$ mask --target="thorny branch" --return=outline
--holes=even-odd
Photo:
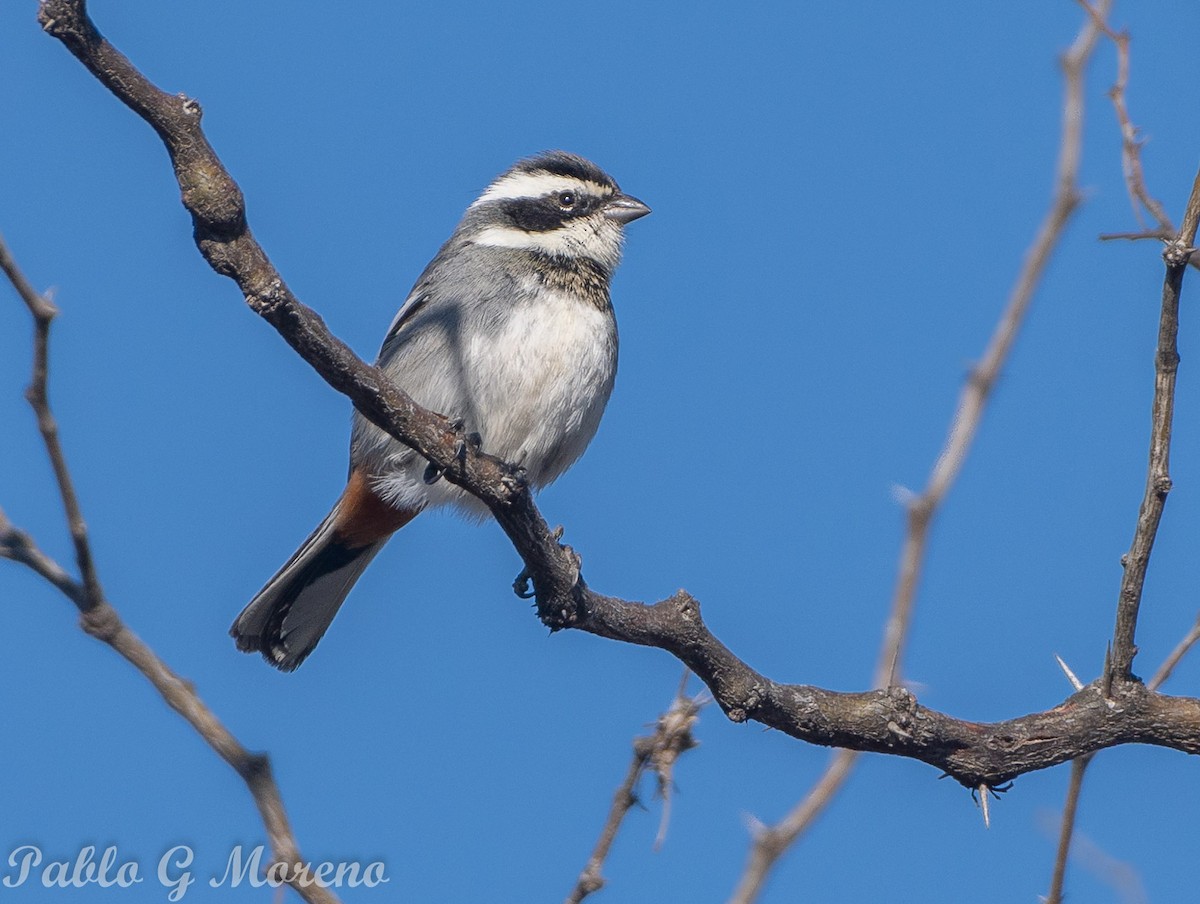
[[[1011,350],[1048,261],[1080,199],[1078,176],[1082,150],[1085,68],[1104,29],[1110,0],[1106,0],[1084,24],[1062,61],[1065,84],[1062,129],[1054,194],[1045,218],[1025,258],[1023,266],[981,361],[966,378],[943,450],[934,464],[924,492],[908,500],[908,529],[903,548],[893,598],[875,674],[875,687],[887,688],[899,683],[902,653],[910,627],[933,518],[962,469],[992,391]],[[814,822],[848,778],[858,755],[855,751],[838,750],[813,789],[779,824],[757,831],[748,864],[731,899],[732,904],[749,904],[757,898],[774,863]]]
[[[663,801],[663,812],[655,847],[662,843],[669,817],[674,765],[681,754],[697,745],[692,731],[705,700],[700,696],[686,697],[684,685],[689,674],[685,671],[684,679],[670,708],[659,718],[654,734],[635,738],[633,745],[633,756],[625,779],[614,795],[609,814],[592,854],[573,888],[565,900],[566,904],[577,904],[606,884],[601,871],[624,817],[639,800],[636,789],[643,774],[648,768],[655,773],[658,793]]]
[[[1165,270],[1159,331],[1155,359],[1155,377],[1148,471],[1145,489],[1130,550],[1123,558],[1123,570],[1108,678],[1132,679],[1132,662],[1136,654],[1135,631],[1150,556],[1171,483],[1169,472],[1169,457],[1179,356],[1177,346],[1179,323],[1179,307],[1183,276],[1192,253],[1200,217],[1200,172],[1198,172],[1188,201],[1181,230],[1164,252]]]
[[[1043,900],[1048,904],[1062,904],[1065,873],[1076,823],[1076,816],[1083,778],[1094,756],[1090,754],[1072,762],[1071,776],[1065,800],[1055,861],[1050,890]],[[1148,690],[1156,691],[1170,676],[1180,661],[1200,639],[1200,615],[1190,629],[1166,658],[1147,685]],[[1077,690],[1083,686],[1060,658],[1059,662]]]
[[[1155,222],[1156,226],[1133,232],[1108,233],[1099,235],[1100,241],[1157,239],[1166,242],[1176,235],[1176,229],[1160,201],[1151,195],[1146,185],[1141,160],[1141,150],[1144,144],[1136,125],[1132,122],[1125,99],[1129,80],[1130,62],[1130,35],[1125,31],[1116,31],[1107,24],[1106,11],[1095,8],[1085,0],[1077,0],[1105,35],[1114,44],[1117,60],[1117,76],[1108,94],[1114,108],[1122,140],[1122,167],[1127,190],[1136,220],[1143,222],[1141,214],[1144,209]],[[1200,269],[1200,256],[1194,256],[1189,261],[1191,266]]]
[[[1170,483],[1168,461],[1175,376],[1177,365],[1178,297],[1184,266],[1200,264],[1190,252],[1195,236],[1197,190],[1194,186],[1185,217],[1185,225],[1164,254],[1167,266],[1156,358],[1156,381],[1152,413],[1151,446],[1146,488],[1130,553],[1123,558],[1124,572],[1118,606],[1114,645],[1106,659],[1105,687],[1117,675],[1131,677],[1132,660],[1137,651],[1133,641],[1146,567]],[[1125,99],[1129,73],[1129,34],[1112,30],[1105,21],[1106,11],[1094,9],[1086,0],[1078,0],[1098,28],[1115,44],[1117,58],[1117,79],[1109,92],[1121,131],[1123,172],[1135,215],[1139,220],[1142,207],[1156,220],[1157,228],[1141,232],[1102,235],[1100,239],[1153,237],[1168,240],[1175,230],[1160,202],[1148,193],[1140,160],[1141,141],[1129,115]],[[1050,890],[1045,901],[1057,904],[1063,900],[1063,887],[1083,778],[1094,755],[1090,754],[1074,761],[1063,813]],[[1146,686],[1155,692],[1200,637],[1200,618]],[[1077,687],[1079,681],[1063,666]]]
[[[34,290],[17,267],[4,241],[0,238],[0,267],[30,310],[35,322],[33,379],[26,396],[34,409],[63,501],[82,579],[77,580],[39,549],[30,536],[17,528],[0,510],[0,556],[28,566],[67,596],[79,610],[82,630],[112,647],[148,679],[169,706],[182,716],[223,760],[235,769],[247,784],[265,826],[278,873],[310,904],[336,904],[338,898],[316,882],[301,857],[266,755],[250,753],[225,727],[200,698],[191,683],[177,676],[122,620],[117,611],[105,600],[94,564],[87,532],[59,439],[48,396],[50,324],[58,312],[54,305]]]
[[[1152,694],[1136,681],[1114,680],[1107,695],[1093,684],[1049,711],[991,724],[959,720],[921,706],[909,691],[896,687],[861,693],[839,693],[811,686],[780,684],[762,675],[735,656],[704,625],[698,601],[683,591],[650,606],[592,592],[580,575],[577,559],[557,541],[512,468],[473,449],[460,457],[463,437],[451,422],[421,408],[330,334],[321,319],[293,296],[247,227],[241,193],[210,147],[200,127],[200,105],[188,98],[169,95],[155,87],[99,34],[85,12],[82,0],[43,0],[39,19],[106,87],[156,129],[169,151],[200,252],[215,270],[236,280],[248,303],[333,387],[348,396],[366,417],[422,454],[453,483],[469,490],[487,505],[521,556],[534,584],[539,616],[551,629],[573,628],[628,643],[657,647],[675,655],[709,687],[714,699],[733,722],[752,719],[811,743],[912,757],[936,766],[969,788],[994,787],[1018,775],[1062,763],[1104,747],[1133,742],[1155,744],[1191,752],[1200,752],[1200,700]],[[1033,259],[1025,272],[1032,278],[1042,263]]]
[[[1137,215],[1139,203],[1154,218],[1158,228],[1138,234],[1118,234],[1101,238],[1157,237],[1169,241],[1164,255],[1166,265],[1156,358],[1156,375],[1152,414],[1152,428],[1147,482],[1130,551],[1123,559],[1124,574],[1120,595],[1109,673],[1130,678],[1135,649],[1134,634],[1149,557],[1171,482],[1169,474],[1169,456],[1178,355],[1177,348],[1179,300],[1184,270],[1189,263],[1200,268],[1200,255],[1192,255],[1200,212],[1200,173],[1188,202],[1182,227],[1176,232],[1161,203],[1151,196],[1145,184],[1140,158],[1141,144],[1125,103],[1129,69],[1129,35],[1112,31],[1103,21],[1104,12],[1093,9],[1085,0],[1079,0],[1117,49],[1118,71],[1116,82],[1110,91],[1122,136],[1122,156],[1127,187]]]

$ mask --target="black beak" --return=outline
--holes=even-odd
[[[637,198],[623,194],[617,194],[603,205],[604,216],[623,225],[651,213],[651,208]]]

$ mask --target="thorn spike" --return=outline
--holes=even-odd
[[[1054,656],[1058,664],[1073,687],[1077,691],[1083,690],[1084,685],[1060,656],[1056,653]]]

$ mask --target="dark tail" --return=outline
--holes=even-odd
[[[266,661],[283,671],[295,670],[313,650],[330,625],[351,588],[374,557],[385,545],[390,532],[374,543],[352,546],[333,527],[339,509],[335,508],[292,557],[243,610],[229,630],[240,651],[261,652]]]

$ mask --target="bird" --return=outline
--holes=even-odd
[[[609,286],[621,258],[625,225],[650,213],[648,205],[626,193],[596,163],[564,151],[548,151],[520,160],[493,180],[473,203],[409,292],[385,335],[376,365],[417,403],[453,420],[483,451],[520,468],[533,490],[556,480],[580,457],[596,432],[614,385],[618,356],[618,335]],[[355,412],[351,432],[349,476],[344,491],[320,525],[239,614],[229,631],[241,652],[260,652],[266,661],[284,672],[298,668],[321,640],[353,586],[392,535],[425,510],[448,506],[482,519],[488,509],[467,492],[442,479],[426,459]]]

